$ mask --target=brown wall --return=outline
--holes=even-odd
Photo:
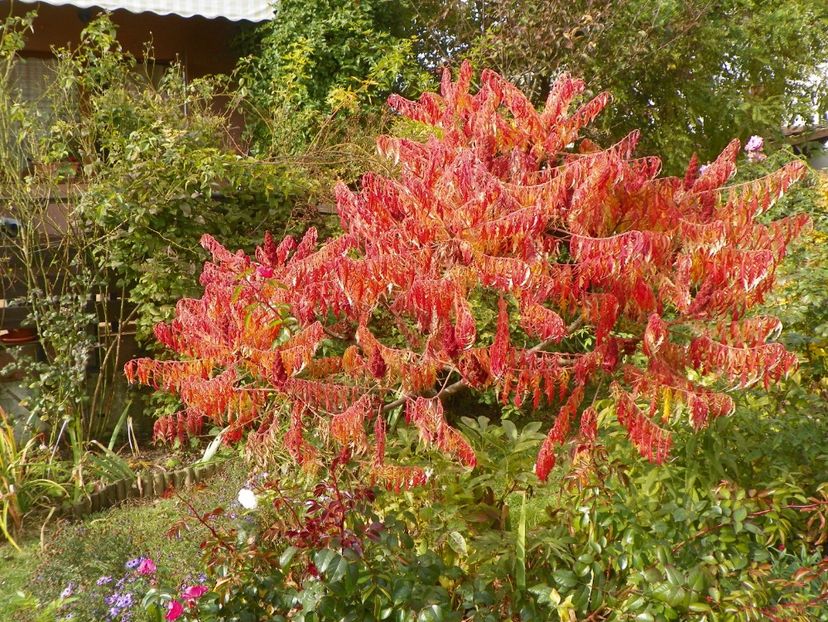
[[[185,18],[173,15],[162,16],[151,13],[134,14],[123,10],[118,10],[112,13],[113,22],[118,26],[118,38],[126,50],[140,58],[143,54],[144,42],[152,40],[157,61],[171,61],[179,59],[185,64],[189,78],[194,78],[210,73],[226,73],[232,69],[238,56],[231,47],[235,35],[251,25],[222,19],[208,19],[200,17]],[[40,3],[23,3],[16,1],[11,3],[13,14],[20,15],[36,8],[39,13],[34,25],[34,33],[30,34],[25,52],[34,55],[48,55],[52,46],[75,45],[85,24],[82,18],[87,20],[102,11],[96,9],[84,10],[69,6],[56,6]],[[9,16],[10,4],[9,0],[1,0],[0,5],[0,16]]]

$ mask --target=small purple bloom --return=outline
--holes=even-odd
[[[197,578],[198,583],[205,583],[207,580],[207,576],[205,573],[201,573],[200,575],[199,573],[198,580]]]
[[[70,597],[73,593],[74,592],[75,584],[71,581],[61,593],[61,598],[65,599]]]
[[[134,570],[140,565],[144,558],[142,557],[139,557],[128,560],[125,564],[125,567],[130,570]]]
[[[761,136],[753,135],[749,139],[744,148],[745,152],[757,152],[762,150],[764,146],[764,140]]]
[[[117,607],[113,607],[109,609],[109,616],[113,618],[117,617],[119,615],[120,611]]]
[[[127,593],[116,600],[115,606],[121,609],[126,609],[130,608],[133,604],[133,597],[131,593]]]
[[[767,156],[762,152],[764,147],[764,139],[760,136],[754,135],[749,139],[744,148],[745,153],[746,152],[748,161],[753,162],[758,162],[764,160]]]
[[[113,577],[109,576],[102,576],[96,581],[96,585],[101,586],[105,585],[111,582]]]

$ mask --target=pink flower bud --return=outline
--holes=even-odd
[[[745,152],[749,153],[762,151],[764,147],[764,140],[761,136],[753,135],[747,142],[744,148]]]

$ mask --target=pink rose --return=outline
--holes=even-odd
[[[141,562],[137,569],[138,574],[145,575],[151,575],[156,572],[157,568],[154,562],[149,558],[144,558]]]
[[[181,602],[177,600],[172,600],[168,605],[167,614],[166,612],[165,619],[168,621],[173,621],[179,618],[184,612],[184,608]]]
[[[201,585],[193,585],[189,586],[182,590],[181,597],[185,600],[190,601],[195,600],[199,598],[205,594],[209,589],[205,586]]]

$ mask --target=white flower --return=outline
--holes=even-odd
[[[242,488],[238,494],[238,501],[245,509],[252,510],[256,509],[258,505],[258,500],[256,495],[251,489],[247,488]]]

